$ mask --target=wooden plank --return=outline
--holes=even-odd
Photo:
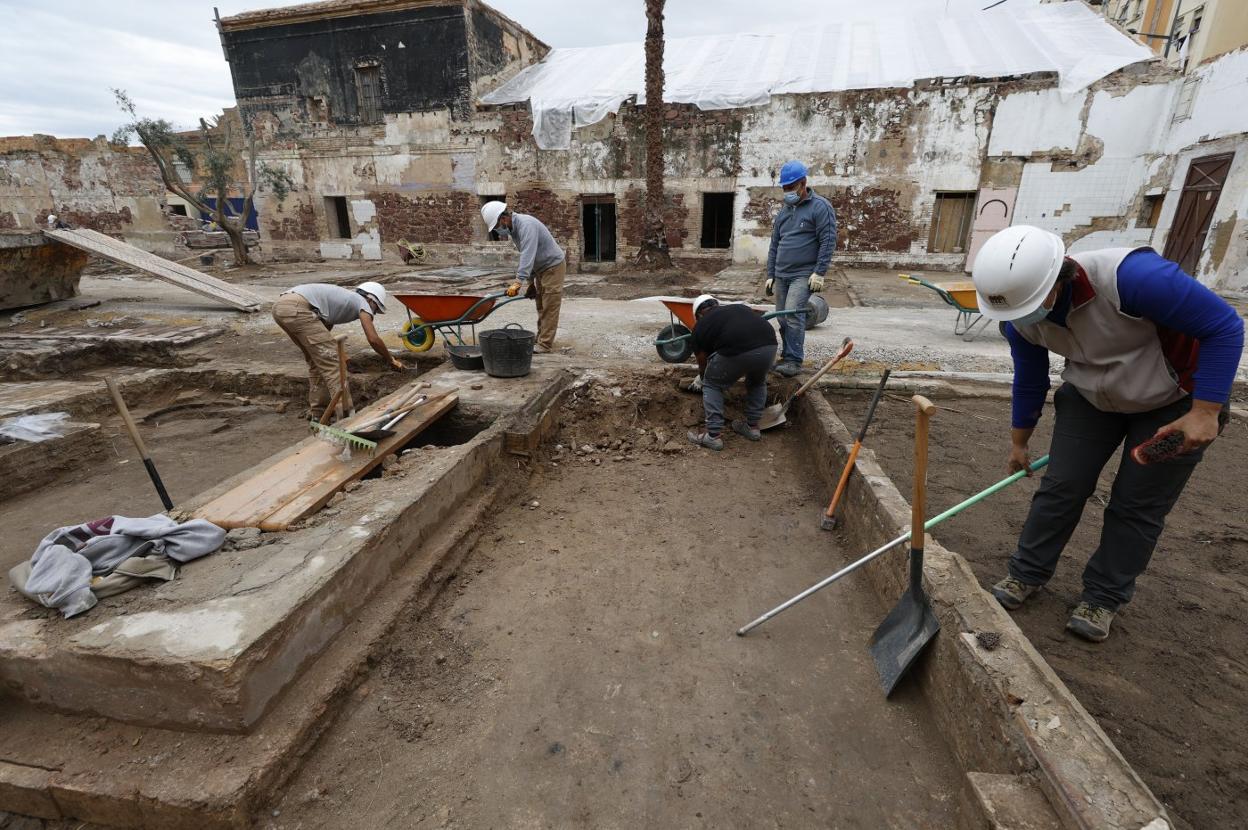
[[[199,294],[222,302],[243,311],[257,311],[263,302],[259,296],[209,275],[171,261],[89,229],[52,229],[43,231],[45,236],[121,264],[136,268],[160,279]]]
[[[456,405],[459,399],[452,391],[435,395],[397,424],[395,435],[380,442],[376,453],[370,456],[357,451],[345,462],[338,459],[342,448],[315,437],[304,440],[295,452],[196,510],[193,516],[206,519],[224,528],[257,527],[267,530],[283,530],[320,509],[343,486],[362,477],[383,461],[385,456],[401,447]],[[356,416],[357,420],[379,414],[409,390],[410,386],[372,404]]]
[[[361,478],[380,463],[385,456],[396,451],[456,406],[458,399],[456,395],[447,395],[430,401],[413,411],[396,426],[396,435],[379,442],[375,455],[371,457],[354,454],[350,462],[342,463],[281,508],[264,519],[259,525],[264,531],[285,531],[292,525],[317,512],[345,485]]]
[[[195,291],[195,286],[201,286],[206,296],[213,296],[232,304],[260,305],[261,299],[250,292],[212,276],[156,255],[96,231],[87,229],[71,230],[97,247],[94,252],[118,262],[140,268],[148,273]]]

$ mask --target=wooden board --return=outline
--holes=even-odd
[[[223,528],[256,527],[271,531],[282,531],[318,511],[345,485],[360,478],[457,405],[458,397],[453,391],[435,394],[395,425],[395,435],[379,442],[376,452],[371,455],[359,450],[353,451],[349,461],[338,460],[343,448],[316,437],[303,440],[295,451],[195,511],[193,517],[206,519]],[[371,405],[346,423],[363,423],[366,418],[379,414],[408,391],[409,386]]]
[[[130,266],[170,283],[244,311],[258,311],[263,301],[259,296],[214,277],[166,259],[93,230],[84,229],[43,230],[44,236],[121,264]]]

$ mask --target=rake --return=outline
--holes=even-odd
[[[342,445],[344,449],[344,454],[348,456],[352,449],[366,450],[370,455],[376,451],[378,444],[374,441],[359,436],[340,428],[322,424],[316,421],[311,421],[310,426],[312,431],[317,437],[330,443]]]

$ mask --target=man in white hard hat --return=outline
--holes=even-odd
[[[363,282],[353,290],[336,285],[316,283],[299,285],[280,295],[273,308],[273,319],[301,350],[308,367],[310,381],[308,394],[310,417],[317,419],[323,412],[341,383],[336,345],[329,332],[333,327],[358,320],[371,347],[394,371],[402,371],[404,367],[389,351],[374,327],[373,315],[385,313],[386,291],[378,282]],[[342,401],[344,412],[353,408],[352,401]]]
[[[520,255],[516,278],[506,291],[508,296],[516,296],[525,282],[525,296],[535,299],[539,319],[535,353],[549,353],[554,347],[566,270],[565,254],[555,241],[548,228],[539,220],[529,215],[509,210],[506,203],[492,200],[481,207],[481,215],[488,231],[498,233],[503,239],[510,238]]]
[[[721,305],[715,297],[704,294],[695,299],[693,306],[695,321],[692,337],[700,373],[689,388],[702,393],[706,428],[701,433],[689,432],[688,437],[694,444],[718,451],[724,446],[721,436],[724,424],[724,394],[738,380],[744,378],[747,389],[745,418],[732,421],[733,431],[754,442],[761,439],[759,424],[767,399],[767,374],[775,359],[777,343],[775,331],[763,317],[748,306],[737,303]]]
[[[1082,598],[1069,619],[1067,630],[1095,643],[1107,639],[1114,614],[1133,597],[1136,579],[1145,571],[1169,513],[1206,448],[1219,435],[1244,342],[1244,323],[1225,301],[1149,248],[1117,248],[1066,255],[1062,238],[1034,226],[1012,226],[991,237],[979,252],[972,271],[979,307],[987,318],[1000,321],[1014,360],[1011,447],[1006,465],[1011,473],[1029,467],[1028,443],[1043,408],[1049,386],[1049,354],[1064,356],[1063,384],[1054,395],[1055,419],[1049,462],[1009,565],[1009,574],[990,589],[1002,606],[1013,611],[1050,579],[1107,462],[1123,446],[1098,546],[1084,568]],[[1183,454],[1159,463],[1139,464],[1130,451],[1150,439],[1181,432]]]

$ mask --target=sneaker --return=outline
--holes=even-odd
[[[1007,576],[991,587],[991,593],[1006,610],[1014,610],[1021,606],[1026,599],[1038,589],[1040,585],[1029,585],[1011,576]]]
[[[732,428],[734,432],[747,438],[752,441],[759,441],[761,438],[761,432],[757,425],[749,425],[742,419],[737,419],[732,422]]]
[[[1093,642],[1102,642],[1108,638],[1112,621],[1115,615],[1114,611],[1085,602],[1080,602],[1073,611],[1066,625],[1067,630],[1084,639]]]
[[[724,445],[722,438],[705,433],[700,433],[690,432],[686,434],[688,438],[693,444],[717,451],[722,450]]]
[[[784,361],[774,367],[773,371],[782,376],[788,378],[796,376],[801,370],[800,364],[792,361]]]
[[[552,349],[545,346],[539,344],[534,346],[533,351],[534,354],[547,354],[552,352]]]

